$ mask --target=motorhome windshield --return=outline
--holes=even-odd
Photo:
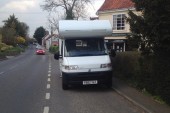
[[[65,56],[68,57],[84,56],[93,56],[106,55],[108,54],[104,41],[104,39],[100,38],[86,38],[82,39],[66,39],[65,42]]]

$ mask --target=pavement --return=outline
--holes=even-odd
[[[155,101],[153,98],[146,95],[145,95],[134,88],[129,86],[128,84],[114,77],[113,80],[113,86],[112,88],[119,94],[130,101],[131,102],[137,106],[141,108],[147,113],[170,113],[170,106],[169,106],[165,104],[161,104]]]

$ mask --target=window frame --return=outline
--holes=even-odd
[[[121,31],[126,30],[126,22],[125,17],[126,19],[126,14],[125,13],[122,13],[118,14],[113,14],[112,18],[113,16],[113,28],[112,26],[113,30],[114,31]],[[119,26],[117,25],[119,24]],[[121,17],[118,17],[119,16]],[[119,23],[118,22],[119,20]]]

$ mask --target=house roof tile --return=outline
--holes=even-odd
[[[105,1],[101,7],[100,7],[98,11],[115,10],[116,9],[129,8],[134,7],[134,3],[130,0],[105,0]]]

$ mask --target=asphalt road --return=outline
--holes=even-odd
[[[58,61],[53,59],[53,55],[49,54],[43,55],[35,55],[35,48],[30,48],[25,52],[20,55],[10,59],[2,61],[0,61],[0,113],[143,113],[143,110],[133,104],[118,94],[112,89],[108,89],[104,86],[84,87],[74,87],[66,91],[62,90],[61,83],[61,79],[59,76]]]

